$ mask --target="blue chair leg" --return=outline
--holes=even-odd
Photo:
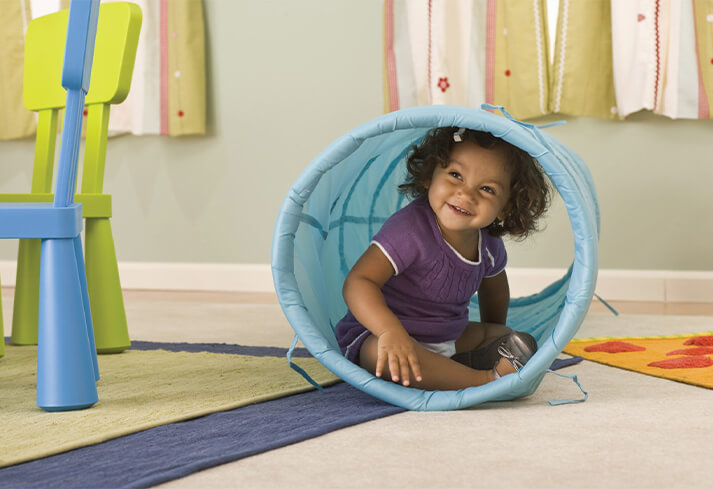
[[[3,320],[1,298],[0,299],[0,357],[3,357],[5,353],[5,343],[3,327]]]
[[[96,346],[94,334],[93,323],[88,292],[85,266],[82,247],[81,236],[76,236],[74,240],[75,257],[78,267],[83,306],[87,330],[87,334],[89,342],[91,358],[96,382],[100,379],[100,375],[98,366]]]
[[[91,355],[85,310],[74,240],[74,239],[44,239],[41,245],[41,263],[38,342],[37,391],[37,405],[47,411],[62,411],[88,408],[98,401],[94,368]]]

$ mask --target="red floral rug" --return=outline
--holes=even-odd
[[[563,351],[568,354],[596,362],[645,374],[713,389],[713,332],[704,332],[685,335],[645,337],[623,337],[617,338],[607,337],[574,339]]]

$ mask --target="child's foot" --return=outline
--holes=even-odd
[[[498,352],[502,358],[496,364],[493,370],[494,375],[496,379],[508,374],[513,373],[522,368],[537,351],[537,344],[533,337],[527,333],[515,331],[509,334],[505,340],[498,348]]]
[[[496,380],[506,375],[517,372],[512,365],[506,358],[501,357],[500,361],[494,366],[492,370],[493,374],[493,380]]]

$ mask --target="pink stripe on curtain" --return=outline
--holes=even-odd
[[[652,106],[652,110],[658,109],[662,105],[658,95],[660,82],[662,78],[661,74],[662,70],[661,55],[660,15],[660,0],[656,0],[655,3],[654,17],[655,45],[656,72],[654,82],[654,97]]]
[[[495,53],[495,34],[496,18],[497,0],[488,0],[486,9],[487,13],[486,26],[486,46],[485,81],[485,102],[489,104],[494,104],[494,75]]]
[[[169,59],[168,58],[168,0],[160,0],[160,93],[160,97],[161,101],[160,106],[160,130],[161,135],[169,135],[169,97],[168,74]]]
[[[399,109],[399,100],[396,65],[395,55],[393,49],[394,35],[393,0],[386,0],[385,7],[385,53],[387,77],[389,111],[395,111]]]
[[[691,0],[693,6],[694,30],[696,42],[696,54],[698,70],[698,85],[699,89],[698,104],[698,119],[709,119],[709,107],[702,74],[703,67],[698,46],[698,33],[696,27],[696,14],[695,1]]]
[[[429,104],[433,104],[432,89],[432,57],[431,59],[432,51],[432,0],[428,0],[428,28],[427,61],[427,88],[429,100]]]

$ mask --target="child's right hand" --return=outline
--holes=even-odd
[[[375,371],[376,377],[381,377],[384,368],[387,364],[390,372],[392,381],[397,382],[401,379],[404,386],[410,385],[410,372],[412,371],[416,381],[420,382],[422,378],[420,366],[413,341],[406,331],[397,331],[389,330],[378,336],[377,353],[377,359]]]

